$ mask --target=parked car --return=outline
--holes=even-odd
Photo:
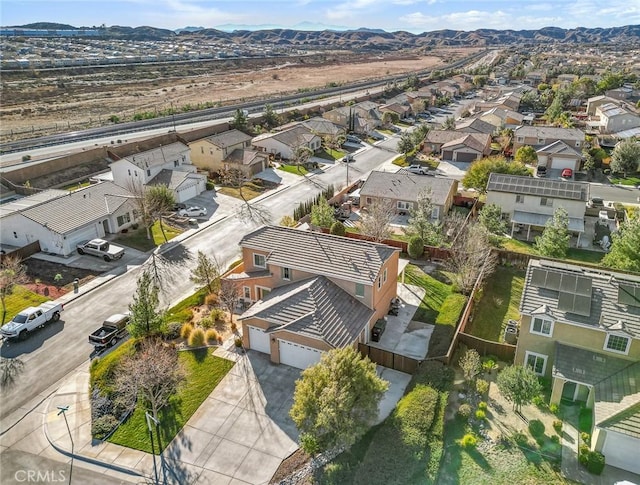
[[[357,136],[353,135],[347,135],[346,137],[346,141],[351,143],[360,144],[361,142],[361,141]]]
[[[100,328],[92,332],[89,336],[89,341],[98,351],[108,346],[114,346],[118,340],[128,335],[126,326],[130,319],[130,315],[126,313],[124,314],[116,314],[112,315],[105,320]]]
[[[179,211],[179,215],[185,217],[201,217],[206,215],[207,213],[207,209],[203,207],[196,206],[192,206],[185,209],[183,209]]]
[[[182,203],[175,203],[173,207],[173,211],[177,212],[183,209],[185,209],[187,208],[186,204]]]
[[[60,313],[64,310],[64,305],[60,303],[50,302],[46,302],[37,307],[29,307],[21,311],[9,322],[0,328],[0,333],[4,338],[11,339],[18,339],[23,340],[27,338],[28,334],[36,329],[41,327],[50,322],[57,322],[60,318]]]
[[[340,162],[346,163],[350,163],[355,161],[353,154],[348,154],[340,160],[342,161]]]
[[[546,166],[538,166],[536,170],[536,175],[539,177],[546,177],[547,171],[547,170]]]
[[[561,173],[561,177],[564,178],[569,179],[573,177],[573,173],[572,169],[566,168],[564,169],[563,169]]]
[[[602,198],[598,197],[592,197],[587,203],[587,207],[591,208],[604,207],[604,201]]]
[[[428,167],[424,167],[420,165],[416,164],[408,166],[405,170],[406,170],[411,173],[423,175],[427,175],[429,171]]]
[[[92,239],[94,240],[85,241],[78,243],[76,247],[78,254],[82,255],[86,254],[101,257],[104,261],[108,262],[120,259],[124,254],[124,248],[111,244],[107,241],[102,239]]]

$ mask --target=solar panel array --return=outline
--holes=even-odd
[[[540,268],[532,268],[531,285],[536,287],[559,292],[558,299],[558,309],[565,312],[585,316],[590,316],[591,310],[592,282],[591,278],[586,277],[575,274],[564,274]]]
[[[640,307],[640,286],[630,285],[631,284],[620,283],[618,289],[618,303],[619,303],[636,307]]]
[[[491,173],[487,190],[491,190],[521,194],[530,195],[578,200],[586,200],[586,188],[583,183],[560,180],[552,180],[535,178],[523,176],[515,176]]]

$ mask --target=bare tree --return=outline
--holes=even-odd
[[[144,194],[151,217],[151,225],[157,221],[159,221],[160,228],[165,242],[169,241],[165,233],[162,218],[164,214],[172,209],[176,202],[173,191],[164,184],[148,187]]]
[[[146,230],[147,239],[151,239],[151,227],[153,224],[153,215],[148,203],[149,202],[145,196],[145,186],[140,182],[131,180],[127,185],[127,189],[133,196],[132,200],[135,206],[135,209],[140,218],[142,223]]]
[[[481,371],[481,359],[479,353],[474,349],[467,349],[460,359],[459,364],[463,372],[466,382],[469,384],[473,383],[476,377]]]
[[[243,192],[243,187],[247,180],[244,174],[240,169],[235,168],[231,168],[220,172],[220,176],[223,184],[229,187],[237,189],[239,195],[243,202],[243,204],[237,215],[243,222],[254,222],[258,224],[269,224],[271,221],[271,213],[266,209],[256,205],[252,205]]]
[[[389,199],[375,198],[372,203],[366,207],[366,212],[361,211],[360,229],[361,233],[371,238],[376,242],[380,242],[385,239],[389,238],[391,234],[391,229],[390,225],[395,213],[393,200]]]
[[[237,285],[234,281],[224,279],[220,281],[219,299],[225,308],[229,312],[230,316],[230,322],[233,323],[233,312],[239,300],[240,296],[239,289]]]
[[[0,357],[0,389],[10,388],[15,382],[18,375],[23,371],[24,363],[20,358],[6,358]]]
[[[469,222],[460,232],[451,247],[450,254],[447,265],[452,274],[451,278],[462,293],[469,294],[484,267],[483,277],[485,278],[493,272],[497,263],[497,258],[491,247],[488,233],[484,227],[479,224]]]
[[[203,251],[198,251],[197,256],[197,266],[191,271],[190,280],[200,286],[206,286],[210,293],[216,290],[220,283],[221,268],[215,256],[207,256]]]
[[[2,324],[6,323],[5,322],[7,310],[6,309],[6,298],[13,293],[16,286],[28,281],[26,273],[26,267],[21,264],[21,260],[18,256],[8,256],[2,258],[0,265],[0,301],[2,305]]]
[[[304,145],[300,145],[293,151],[293,155],[291,160],[295,166],[296,164],[299,171],[302,166],[306,165],[313,154],[313,151],[308,146]]]
[[[170,398],[177,390],[185,376],[184,370],[180,364],[176,350],[159,339],[152,338],[143,340],[139,350],[134,354],[126,359],[122,364],[116,380],[116,387],[123,397],[132,405],[137,398],[142,398],[144,403],[152,412],[154,418],[158,419],[158,412],[168,404]]]

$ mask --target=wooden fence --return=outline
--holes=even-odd
[[[405,373],[412,374],[416,372],[421,362],[415,359],[397,354],[393,352],[382,349],[365,344],[359,343],[358,345],[358,349],[361,354],[368,357],[373,362],[384,367],[391,368]]]
[[[475,349],[482,356],[492,355],[497,357],[502,361],[512,363],[514,359],[517,346],[505,343],[490,341],[462,332],[460,332],[458,336],[458,343],[464,343],[467,347]]]
[[[27,245],[3,254],[0,254],[0,263],[5,259],[3,258],[12,257],[18,257],[22,260],[32,255],[41,251],[41,249],[39,241],[35,241]]]

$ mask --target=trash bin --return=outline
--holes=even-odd
[[[387,323],[386,319],[381,319],[377,320],[373,327],[371,331],[371,337],[372,341],[377,342],[379,342],[381,335],[383,334],[386,327],[386,323]]]

